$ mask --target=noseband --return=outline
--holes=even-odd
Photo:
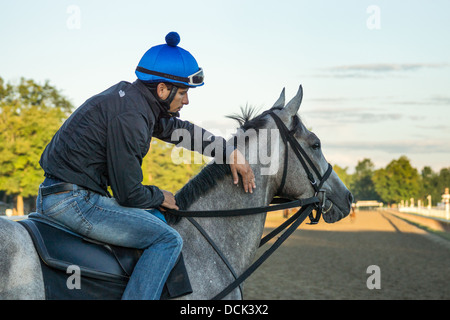
[[[326,191],[322,187],[324,183],[329,177],[332,171],[332,167],[328,162],[328,168],[324,175],[322,176],[317,168],[311,160],[305,151],[294,137],[295,129],[289,130],[283,122],[274,112],[270,112],[269,114],[274,120],[279,130],[280,134],[285,146],[286,153],[284,159],[284,168],[281,182],[276,195],[280,195],[285,185],[287,174],[289,144],[302,165],[311,184],[314,189],[314,196],[317,197],[322,192],[322,201],[315,204],[316,216],[314,217],[312,211],[309,217],[311,221],[310,224],[317,224],[319,221],[325,204],[326,196]],[[309,167],[313,170],[319,180],[317,181],[314,177],[309,168]]]

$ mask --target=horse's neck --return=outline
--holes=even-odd
[[[257,249],[263,232],[266,214],[262,213],[260,214],[221,218],[206,218],[196,219],[198,223],[203,226],[210,236],[221,249],[233,253],[229,258],[232,265],[236,268],[236,272],[242,272],[249,264],[253,259]],[[245,193],[242,184],[242,179],[238,185],[234,185],[231,176],[227,176],[205,195],[201,197],[189,207],[189,211],[202,210],[227,210],[265,206],[269,204],[273,196],[270,190],[270,176],[260,176],[258,168],[253,168],[256,180],[256,189],[251,193]],[[184,228],[190,229],[192,226],[185,224]],[[188,235],[193,233],[188,230],[184,230]]]
[[[245,193],[242,183],[242,179],[240,175],[238,185],[233,184],[232,176],[227,176],[206,194],[190,205],[189,210],[220,210],[239,209],[253,207],[267,206],[271,201],[273,197],[273,188],[271,188],[270,176],[260,174],[260,168],[256,166],[252,166],[255,176],[256,189],[253,189],[253,193]]]

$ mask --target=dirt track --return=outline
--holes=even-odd
[[[450,241],[429,234],[386,212],[378,211],[358,211],[354,219],[347,218],[335,224],[327,224],[322,221],[316,226],[303,224],[244,284],[244,299],[281,299],[285,300],[330,299],[450,299]],[[366,283],[372,273],[367,273],[367,268],[372,265],[379,266],[381,273],[381,289],[368,290]],[[270,216],[266,223],[266,231],[280,224],[283,218]],[[260,251],[260,254],[269,247],[267,243]]]

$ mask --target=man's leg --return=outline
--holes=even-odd
[[[64,225],[76,232],[92,239],[120,246],[143,249],[143,254],[136,266],[123,296],[124,299],[159,299],[165,282],[181,251],[182,245],[182,240],[179,233],[154,215],[145,210],[120,206],[115,199],[102,196],[86,190],[78,189],[62,195],[50,195],[37,200],[41,206],[41,214],[48,218]]]

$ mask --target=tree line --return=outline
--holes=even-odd
[[[39,164],[40,157],[45,147],[59,128],[72,112],[74,108],[70,101],[58,90],[47,81],[41,85],[30,79],[21,78],[18,84],[5,83],[0,76],[0,204],[13,203],[18,214],[34,210],[39,185],[44,179],[44,173]],[[334,169],[354,195],[356,200],[379,200],[385,203],[396,203],[410,198],[425,199],[430,194],[434,205],[440,201],[444,188],[450,186],[450,168],[444,168],[438,174],[429,167],[425,167],[420,173],[412,167],[407,157],[401,157],[388,164],[386,168],[375,170],[374,165],[370,159],[359,161],[353,174],[346,173],[348,169],[334,165]],[[143,183],[157,186],[175,193],[194,175],[201,169],[202,165],[189,160],[195,157],[193,153],[182,153],[189,158],[177,165],[172,160],[172,145],[153,139],[149,154],[144,158],[142,166],[144,177]],[[0,212],[5,208],[0,207]]]
[[[362,200],[375,200],[380,201],[386,204],[397,204],[414,198],[416,203],[420,199],[423,204],[427,204],[427,197],[431,194],[432,206],[440,202],[445,189],[450,187],[450,168],[443,168],[438,172],[434,172],[431,167],[425,166],[420,172],[412,166],[409,159],[405,156],[401,156],[399,159],[393,160],[384,168],[376,169],[372,161],[368,158],[358,161],[353,174],[347,173],[348,168],[342,168],[337,165],[334,166],[334,169],[341,179],[349,188],[355,197],[355,201]]]

